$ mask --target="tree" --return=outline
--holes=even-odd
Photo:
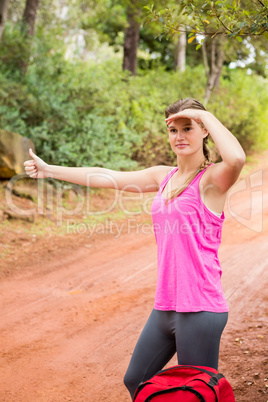
[[[135,0],[131,0],[128,6],[127,11],[127,16],[128,26],[125,31],[124,44],[123,66],[123,70],[128,70],[133,74],[131,75],[136,75],[137,59],[137,52],[139,40],[140,24],[140,10],[137,6]]]
[[[136,75],[137,57],[137,52],[139,43],[140,33],[140,29],[142,21],[145,15],[144,4],[146,4],[146,0],[129,0],[127,8],[127,18],[128,26],[125,31],[124,44],[123,69],[128,70],[134,75]],[[163,6],[164,3],[163,0],[156,0],[156,4],[159,6]]]
[[[209,0],[205,2],[197,0],[182,0],[178,7],[156,10],[154,6],[146,7],[149,12],[145,22],[157,22],[162,26],[161,35],[172,36],[188,34],[188,43],[194,43],[197,51],[202,46],[203,59],[207,80],[204,104],[208,102],[212,92],[215,87],[219,87],[219,83],[222,67],[226,57],[223,48],[227,38],[232,45],[235,37],[241,45],[242,37],[259,37],[262,35],[268,36],[268,14],[267,1],[262,2],[258,0],[250,1],[241,1],[239,0],[231,2],[228,0],[214,2]],[[197,41],[197,35],[203,35],[202,41]],[[185,19],[185,24],[180,23],[183,16]],[[255,67],[260,69],[260,65],[256,63]]]
[[[178,70],[182,72],[185,71],[186,61],[186,48],[187,40],[185,32],[181,33],[177,42],[175,50],[174,66],[175,70]]]
[[[221,72],[225,57],[223,49],[223,43],[224,39],[221,37],[215,37],[209,40],[206,36],[205,38],[202,49],[205,70],[207,78],[207,82],[204,103],[207,104],[214,88],[214,87],[219,88],[219,83]],[[207,42],[211,42],[208,45]]]
[[[23,73],[26,74],[28,66],[28,63],[31,51],[31,42],[30,38],[33,37],[35,24],[39,2],[39,0],[26,0],[25,8],[24,11],[22,19],[21,30],[26,42],[28,43],[28,47],[26,52],[23,56],[23,59],[21,63],[22,68],[21,68]]]
[[[189,35],[189,40],[193,40],[197,35],[201,35],[213,37],[219,35],[225,35],[231,38],[235,37],[240,42],[242,42],[242,36],[255,36],[264,35],[268,37],[268,0],[243,0],[236,0],[232,1],[228,0],[217,1],[207,0],[205,2],[197,0],[181,0],[177,7],[156,10],[154,4],[150,7],[146,7],[149,12],[146,21],[158,21],[162,26],[162,33],[170,35],[186,31]],[[186,15],[191,18],[192,23],[189,23],[187,28],[182,27],[179,18],[182,15]]]
[[[39,2],[39,0],[26,0],[26,3],[22,19],[24,28],[27,35],[32,36],[34,35],[34,29],[37,13]]]
[[[0,39],[1,39],[4,28],[5,23],[7,15],[9,3],[10,3],[10,0],[0,0]]]

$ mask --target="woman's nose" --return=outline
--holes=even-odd
[[[178,138],[183,138],[184,140],[185,136],[185,133],[179,130],[178,129],[176,136]]]

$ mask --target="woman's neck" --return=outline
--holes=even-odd
[[[191,174],[195,171],[197,171],[204,162],[206,158],[205,158],[204,154],[203,156],[196,158],[192,159],[189,157],[177,157],[177,162],[178,170],[180,173],[181,174],[187,176]]]

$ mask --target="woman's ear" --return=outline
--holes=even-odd
[[[206,129],[203,133],[203,140],[206,144],[208,141],[209,133]]]
[[[203,131],[203,138],[205,138],[209,136],[209,132],[208,131],[204,126]]]

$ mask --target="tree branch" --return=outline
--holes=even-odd
[[[225,29],[230,32],[232,32],[221,20],[217,13],[218,12],[214,9],[216,8],[212,8],[212,10],[215,14],[214,15]]]

